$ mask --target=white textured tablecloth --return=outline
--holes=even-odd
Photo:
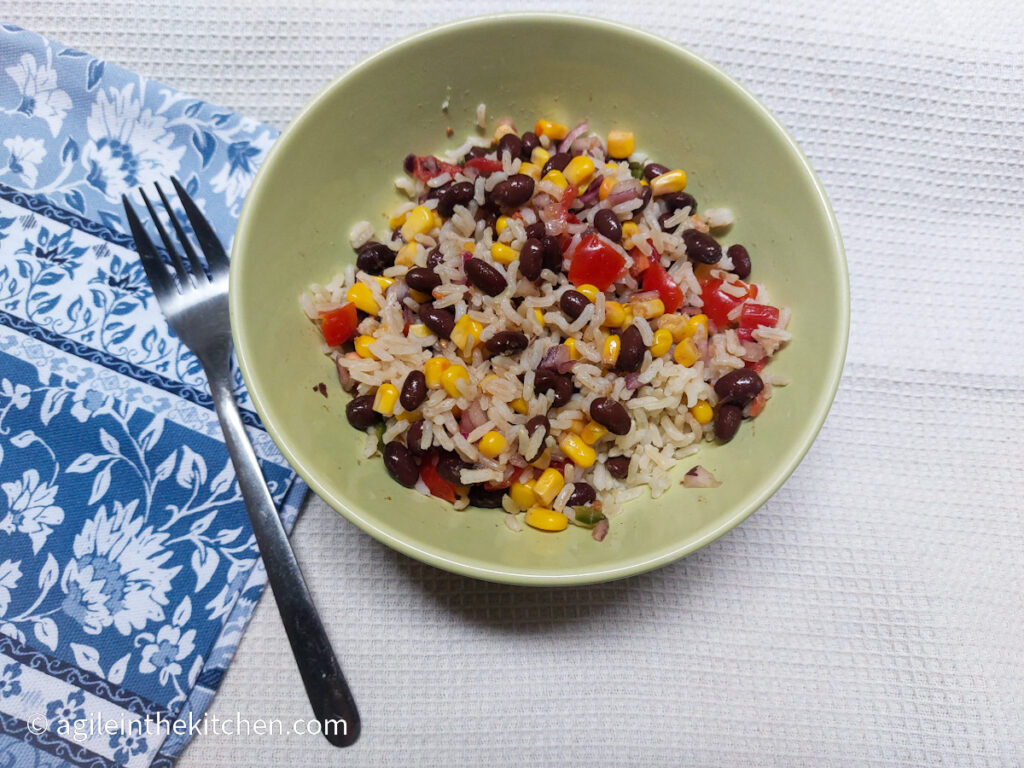
[[[1024,760],[1024,256],[1024,11],[1017,2],[725,2],[571,2],[557,7],[630,22],[682,43],[727,69],[772,108],[808,153],[835,205],[849,255],[854,314],[847,367],[833,411],[808,457],[774,498],[742,526],[684,561],[650,574],[600,587],[548,590],[512,588],[463,579],[405,559],[365,536],[316,499],[307,504],[292,538],[365,717],[362,740],[342,753],[315,736],[197,737],[181,766],[276,765],[806,765],[1021,766]],[[328,79],[385,43],[422,27],[503,7],[494,2],[204,2],[6,3],[0,14],[12,22],[280,127]],[[308,706],[272,601],[263,600],[211,711],[221,717],[305,719]]]

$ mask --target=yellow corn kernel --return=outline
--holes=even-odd
[[[621,348],[621,340],[619,336],[614,334],[608,336],[604,341],[602,351],[602,361],[605,365],[610,367],[616,364]]]
[[[709,423],[713,418],[714,414],[713,409],[707,401],[703,400],[699,400],[694,406],[689,409],[691,413],[697,422],[703,425]]]
[[[546,181],[551,183],[558,187],[559,189],[564,190],[568,187],[568,181],[562,172],[557,170],[550,170],[542,179],[542,181]]]
[[[606,176],[600,185],[598,195],[600,200],[604,200],[607,199],[612,189],[618,182],[614,176]]]
[[[430,358],[424,365],[424,372],[427,385],[429,389],[437,389],[441,387],[442,383],[442,375],[446,369],[451,365],[446,358],[438,356]]]
[[[496,233],[500,236],[507,226],[509,221],[509,217],[502,215],[497,218],[495,225],[495,229]]]
[[[396,254],[395,265],[400,266],[411,267],[415,265],[415,258],[417,253],[418,245],[415,241],[403,245]]]
[[[497,143],[506,135],[511,134],[516,132],[513,124],[506,122],[502,122],[496,128],[494,134],[494,142]]]
[[[585,296],[592,303],[596,301],[597,294],[601,292],[596,286],[591,284],[584,284],[576,287],[577,291]]]
[[[382,292],[385,292],[395,281],[391,278],[380,276],[374,276],[373,279],[377,282],[380,287]]]
[[[512,409],[518,413],[524,415],[529,412],[529,406],[525,399],[521,398],[516,398],[509,403]]]
[[[388,219],[389,226],[392,230],[397,229],[403,225],[408,217],[410,211],[405,211],[401,213],[393,215]]]
[[[625,131],[610,131],[608,135],[607,145],[608,155],[615,159],[626,159],[633,153],[635,146],[634,133]]]
[[[464,381],[469,382],[470,378],[467,370],[463,365],[449,365],[441,374],[441,385],[451,397],[460,397],[461,393],[459,387],[459,382]]]
[[[550,153],[542,147],[538,146],[533,149],[531,153],[530,162],[540,168],[544,166],[550,158]]]
[[[535,503],[536,499],[533,489],[533,481],[528,481],[524,483],[517,481],[510,486],[509,495],[514,503],[521,508],[528,509]]]
[[[562,513],[548,508],[532,507],[525,513],[524,520],[527,525],[539,530],[551,532],[557,532],[565,530],[568,525],[568,517]]]
[[[475,251],[475,247],[476,245],[475,241],[468,240],[463,243],[463,250],[472,253]]]
[[[372,335],[359,335],[354,341],[355,350],[360,357],[371,359],[376,359],[376,357],[369,348],[376,340]]]
[[[707,329],[708,319],[706,315],[702,314],[698,314],[689,318],[686,322],[684,334],[686,338],[692,338],[702,327],[706,331]]]
[[[688,318],[675,314],[666,314],[660,318],[658,324],[659,330],[667,330],[670,334],[673,342],[678,342],[686,338],[686,329]]]
[[[479,322],[474,320],[467,315],[463,315],[454,325],[450,335],[452,342],[462,351],[471,351],[478,341],[483,330],[483,325]]]
[[[423,338],[430,336],[432,333],[426,325],[421,323],[410,324],[408,331],[408,335]]]
[[[585,427],[587,423],[581,419],[575,419],[570,422],[569,430],[577,435],[580,434]]]
[[[409,294],[416,302],[423,303],[429,301],[432,297],[431,295],[414,289],[410,289]]]
[[[485,385],[489,385],[502,380],[498,375],[494,374],[488,374],[482,378],[480,384],[482,388]]]
[[[394,408],[399,396],[399,391],[393,384],[383,384],[378,389],[375,395],[373,405],[373,410],[385,416],[392,416],[394,412]]]
[[[544,318],[543,312],[538,308],[534,308],[534,316],[539,325],[543,328],[545,323]]]
[[[630,307],[636,316],[639,316],[649,320],[661,317],[664,313],[665,309],[663,301],[659,298],[653,298],[637,302],[631,302]]]
[[[407,219],[401,228],[402,237],[407,241],[412,241],[416,235],[424,234],[430,231],[434,223],[434,217],[431,210],[423,206],[417,206],[409,212]]]
[[[651,353],[653,357],[659,357],[666,354],[670,350],[674,340],[671,332],[664,328],[659,328],[654,334],[654,339],[650,349]]]
[[[422,418],[422,414],[421,410],[411,411],[403,411],[395,415],[395,418],[400,421],[414,422],[419,420]]]
[[[585,443],[592,445],[606,435],[608,431],[604,426],[594,421],[590,421],[579,434]]]
[[[540,180],[541,176],[542,167],[531,162],[523,162],[520,167],[519,172],[521,174],[526,175],[533,179],[535,182]]]
[[[545,504],[550,504],[561,490],[564,485],[564,477],[557,469],[551,468],[547,468],[535,482],[533,490],[538,500]]]
[[[576,347],[576,340],[573,338],[568,338],[563,342],[569,351],[570,360],[579,360],[581,356]]]
[[[583,155],[578,155],[569,162],[563,171],[563,174],[570,183],[577,186],[582,184],[587,181],[592,177],[595,170],[595,165],[593,161],[590,157]]]
[[[543,470],[549,466],[551,457],[549,449],[545,448],[541,454],[534,461],[530,462],[530,465],[536,468]]]
[[[508,447],[508,443],[505,437],[499,431],[491,430],[484,435],[478,443],[478,449],[483,456],[493,459],[500,455]]]
[[[551,140],[559,140],[564,139],[567,134],[569,129],[564,125],[547,120],[542,119],[537,121],[534,128],[534,132],[539,136],[544,135],[548,136]]]
[[[625,328],[633,324],[634,316],[634,311],[632,305],[627,304],[624,308],[625,316],[622,327]]]
[[[645,178],[639,180],[642,187],[643,186],[650,186],[650,182]]]
[[[503,265],[508,265],[519,258],[519,252],[507,245],[502,243],[494,243],[491,247],[491,256],[497,262]]]
[[[574,434],[565,434],[559,444],[561,450],[578,466],[582,468],[587,468],[593,465],[596,459],[596,451],[578,435]]]
[[[432,218],[432,228],[440,228],[444,224],[444,220],[441,216],[436,209],[430,209],[431,214]]]
[[[700,359],[700,355],[695,344],[691,338],[687,338],[677,344],[673,354],[673,357],[676,362],[686,367],[692,366],[696,361]]]
[[[651,191],[654,196],[658,196],[681,191],[685,189],[687,182],[686,173],[682,170],[672,170],[654,178],[650,183]]]
[[[369,287],[359,281],[349,288],[346,294],[346,300],[356,305],[358,309],[370,314],[375,315],[379,313],[380,308],[373,296],[372,292]]]
[[[608,301],[605,305],[605,319],[603,325],[606,327],[622,327],[626,318],[626,314],[623,305],[615,301]]]
[[[622,239],[623,247],[627,248],[631,247],[630,239],[638,233],[638,225],[631,221],[627,221],[622,224]]]

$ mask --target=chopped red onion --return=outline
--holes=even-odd
[[[569,349],[563,344],[558,344],[549,348],[545,353],[538,367],[553,370],[561,374],[568,373],[572,368],[575,362],[571,359]]]
[[[642,187],[637,179],[630,179],[619,182],[613,186],[607,199],[609,206],[613,207],[622,203],[635,199],[640,198],[642,194]]]
[[[585,133],[588,127],[588,121],[583,121],[573,128],[559,144],[557,150],[559,152],[567,152],[571,148],[574,141],[584,133]]]
[[[712,488],[720,486],[721,482],[716,479],[714,475],[700,465],[696,465],[684,476],[683,483],[684,487],[697,488]]]
[[[659,298],[660,294],[656,291],[650,290],[652,291],[643,291],[633,294],[629,299],[630,302],[635,301],[640,302],[649,300]]]
[[[578,198],[578,202],[582,203],[583,207],[589,207],[598,201],[602,177],[596,176],[591,182],[584,194]]]
[[[627,389],[634,390],[638,389],[640,385],[639,377],[639,373],[633,372],[625,374],[625,385]]]
[[[595,541],[599,542],[603,541],[607,534],[609,529],[609,521],[605,519],[599,521],[592,530],[592,536]]]
[[[336,359],[336,364],[339,382],[345,392],[352,393],[356,387],[356,383],[347,368],[342,365],[340,359]]]

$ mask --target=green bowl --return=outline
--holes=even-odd
[[[776,491],[799,463],[821,427],[837,389],[846,349],[849,319],[848,276],[839,231],[825,194],[808,162],[784,128],[751,94],[708,62],[664,39],[608,21],[565,15],[530,14],[473,18],[422,32],[383,49],[334,80],[303,109],[277,141],[259,171],[244,206],[233,245],[230,304],[234,341],[246,384],[266,428],[293,467],[325,501],[370,535],[413,558],[468,576],[516,584],[565,585],[605,581],[653,569],[694,551],[740,523]],[[352,224],[365,218],[384,230],[385,214],[401,200],[392,183],[407,153],[425,154],[460,144],[474,130],[476,107],[485,101],[491,129],[496,118],[510,115],[523,130],[541,116],[571,125],[586,117],[601,135],[613,127],[635,131],[638,148],[662,163],[687,170],[689,187],[704,207],[729,206],[737,220],[722,242],[746,244],[752,256],[754,278],[768,287],[775,302],[792,307],[794,340],[778,354],[769,371],[791,377],[793,383],[778,390],[763,413],[727,445],[705,445],[696,459],[683,460],[673,473],[678,480],[698,461],[723,481],[716,489],[673,488],[655,501],[644,495],[612,520],[607,538],[598,544],[586,529],[572,528],[559,534],[507,529],[501,510],[459,510],[399,486],[387,476],[380,458],[362,459],[363,436],[348,425],[343,410],[349,398],[340,388],[333,363],[321,354],[318,333],[299,308],[298,295],[312,282],[325,282],[355,258],[347,237]],[[328,398],[314,390],[323,381]]]

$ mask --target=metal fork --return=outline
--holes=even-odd
[[[207,264],[208,275],[162,188],[154,185],[187,259],[188,269],[144,190],[139,190],[174,268],[170,270],[161,258],[126,196],[122,200],[138,253],[157,301],[176,335],[198,357],[209,382],[214,404],[276,602],[313,711],[327,740],[335,746],[346,747],[357,741],[361,724],[356,705],[332,649],[248,439],[233,396],[230,371],[231,337],[228,309],[228,259],[220,240],[191,198],[176,179],[171,179]]]

